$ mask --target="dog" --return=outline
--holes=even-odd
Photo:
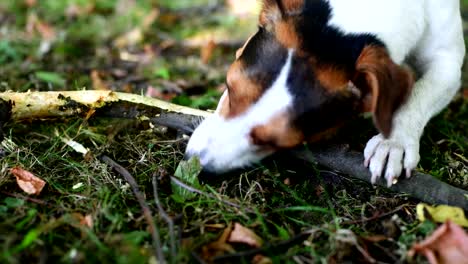
[[[364,151],[364,163],[370,170],[373,184],[383,175],[390,187],[402,173],[409,177],[420,161],[419,144],[424,128],[431,118],[447,106],[461,85],[461,70],[465,52],[459,0],[263,0],[258,30],[236,54],[236,59],[228,70],[226,83],[227,89],[222,96],[214,114],[203,121],[194,132],[187,145],[186,158],[197,154],[205,171],[221,173],[251,165],[279,150],[292,148],[310,140],[319,140],[344,121],[365,112],[371,112],[379,134],[369,140]]]

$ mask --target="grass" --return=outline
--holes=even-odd
[[[202,184],[201,191],[240,205],[243,209],[227,205],[214,198],[201,195],[182,203],[172,197],[170,180],[162,171],[172,174],[183,154],[185,141],[174,131],[150,126],[143,121],[68,119],[9,124],[4,128],[5,138],[1,146],[0,176],[0,263],[53,262],[153,263],[152,239],[130,186],[117,174],[97,158],[101,154],[106,154],[128,169],[135,178],[151,209],[157,212],[151,178],[157,173],[161,204],[175,222],[178,246],[177,263],[196,262],[193,253],[203,256],[202,248],[216,240],[230,223],[237,222],[251,229],[266,242],[277,243],[290,239],[306,230],[315,230],[305,242],[266,254],[275,263],[364,261],[356,247],[363,248],[379,261],[392,263],[406,260],[407,251],[413,243],[427,236],[436,226],[430,222],[419,223],[415,218],[415,201],[404,195],[391,193],[314,166],[284,159],[269,160],[256,169]],[[238,44],[247,37],[255,23],[255,16],[241,18],[228,14],[221,1],[158,1],[142,0],[131,6],[131,1],[95,0],[44,0],[29,8],[24,1],[0,1],[0,91],[51,90],[97,88],[100,81],[106,88],[143,94],[152,86],[157,92],[156,96],[179,103],[205,109],[213,107],[220,92],[219,87]],[[468,188],[468,164],[466,160],[467,103],[466,90],[464,96],[460,93],[451,105],[428,125],[421,144],[422,161],[418,169],[459,187]],[[27,196],[19,190],[9,169],[16,166],[29,170],[48,182],[40,196]],[[370,120],[362,118],[350,124],[334,141],[349,143],[358,150],[374,132]],[[200,60],[200,50],[204,49],[207,37],[225,44],[217,46],[210,61],[207,65]],[[63,143],[61,138],[71,138],[91,149],[94,156],[84,158]],[[160,230],[165,253],[169,254],[169,228],[161,217],[154,213],[155,221]],[[128,40],[120,47],[115,41],[135,29],[141,30],[142,38]],[[152,10],[160,10],[160,15],[148,28],[142,27]],[[352,230],[356,243],[344,242],[343,235]],[[244,245],[233,245],[236,253],[248,249]],[[53,40],[47,40],[45,34],[55,31]],[[467,19],[468,1],[462,1]],[[41,52],[41,45],[50,45],[49,49]],[[468,74],[465,67],[464,88]],[[381,215],[372,221],[365,219]],[[214,7],[207,11],[206,6]]]

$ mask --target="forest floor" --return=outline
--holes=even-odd
[[[150,126],[144,120],[86,119],[71,118],[64,120],[43,120],[8,124],[3,128],[5,137],[0,147],[0,263],[45,263],[57,261],[75,263],[155,263],[151,233],[129,184],[118,174],[96,157],[104,153],[127,169],[135,178],[146,202],[151,210],[162,240],[162,249],[169,259],[172,250],[177,250],[173,263],[208,263],[216,259],[220,263],[315,263],[370,262],[395,263],[408,261],[407,253],[413,244],[425,238],[438,226],[434,222],[417,220],[415,207],[419,202],[404,194],[392,193],[314,165],[273,159],[264,162],[254,169],[194,186],[203,193],[182,201],[174,195],[170,179],[183,155],[187,137],[169,129]],[[114,90],[145,95],[200,109],[213,109],[223,89],[226,71],[236,51],[256,28],[255,4],[234,10],[219,0],[140,0],[23,0],[0,2],[0,91]],[[468,108],[468,70],[465,66],[462,89],[448,108],[430,122],[421,141],[421,160],[418,170],[461,188],[468,189]],[[369,118],[362,117],[352,122],[333,139],[329,144],[347,144],[361,152],[367,140],[376,133]],[[14,167],[22,168],[45,180],[47,184],[39,195],[28,196],[21,191],[10,171]],[[84,157],[64,143],[62,139],[73,139],[90,149],[95,157]],[[255,241],[235,243],[225,237],[234,226],[241,235]],[[166,220],[159,214],[155,197],[173,222],[175,231],[171,232]],[[465,31],[468,35],[468,1],[462,1]],[[263,251],[251,252],[254,247],[259,247]],[[175,249],[169,242],[175,238]],[[158,187],[153,189],[153,177]]]

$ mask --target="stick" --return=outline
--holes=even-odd
[[[125,118],[137,118],[146,117],[156,124],[177,129],[185,133],[190,134],[200,119],[209,116],[210,113],[172,104],[162,101],[131,94],[119,93],[108,91],[80,91],[76,92],[66,92],[0,93],[0,124],[10,119],[17,120],[77,116],[75,115],[85,116]],[[436,204],[445,204],[460,207],[468,211],[468,192],[464,190],[448,185],[429,175],[416,172],[412,178],[402,180],[391,188],[392,191],[406,193],[425,202]],[[331,147],[326,149],[316,150],[297,150],[292,152],[294,156],[303,160],[316,162],[320,165],[370,183],[370,172],[362,165],[363,161],[362,154],[337,147]],[[386,188],[383,180],[378,182],[379,186]]]
[[[459,207],[468,210],[468,192],[445,183],[430,175],[414,172],[412,177],[408,179],[403,179],[389,189],[395,192],[406,193],[413,197],[425,202],[433,204],[444,204]],[[370,183],[371,176],[369,171],[363,164],[364,161],[361,153],[350,151],[345,148],[336,146],[330,148],[311,151],[307,150],[299,150],[293,152],[294,156],[305,161],[315,161],[320,165],[364,181]],[[380,179],[376,184],[387,189],[386,184],[384,179]]]
[[[162,206],[160,200],[159,201],[158,186],[158,178],[156,174],[154,174],[152,179],[154,196],[155,202],[158,209],[158,211],[161,217],[165,220],[169,227],[170,244],[171,262],[171,263],[175,263],[177,255],[176,252],[177,248],[176,247],[175,235],[174,222],[172,218],[168,215]]]
[[[160,237],[159,232],[156,226],[150,209],[146,202],[144,197],[140,191],[137,183],[133,176],[123,167],[117,163],[107,156],[103,155],[99,159],[111,167],[117,172],[122,175],[132,188],[133,192],[139,203],[151,233],[152,234],[154,250],[155,250],[155,255],[159,263],[166,263],[162,249]]]
[[[224,204],[232,207],[237,209],[241,209],[246,212],[254,214],[257,213],[253,210],[249,208],[244,208],[241,206],[235,203],[228,201],[222,199],[214,195],[207,193],[204,192],[188,185],[184,183],[176,177],[175,176],[171,176],[171,181],[175,183],[177,185],[185,189],[190,192],[199,194],[204,196],[218,201]]]

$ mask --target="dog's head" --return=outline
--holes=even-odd
[[[305,141],[319,139],[329,131],[347,119],[362,112],[369,111],[373,113],[375,125],[385,135],[389,135],[392,125],[392,117],[397,108],[404,100],[412,84],[412,78],[410,73],[393,62],[383,44],[371,35],[346,35],[337,29],[327,25],[331,15],[331,10],[327,1],[319,0],[264,0],[259,23],[259,29],[236,54],[236,59],[229,69],[226,82],[228,87],[221,98],[215,114],[206,119],[194,132],[188,144],[186,152],[188,156],[199,155],[205,170],[220,173],[257,162],[278,150],[297,146]]]

